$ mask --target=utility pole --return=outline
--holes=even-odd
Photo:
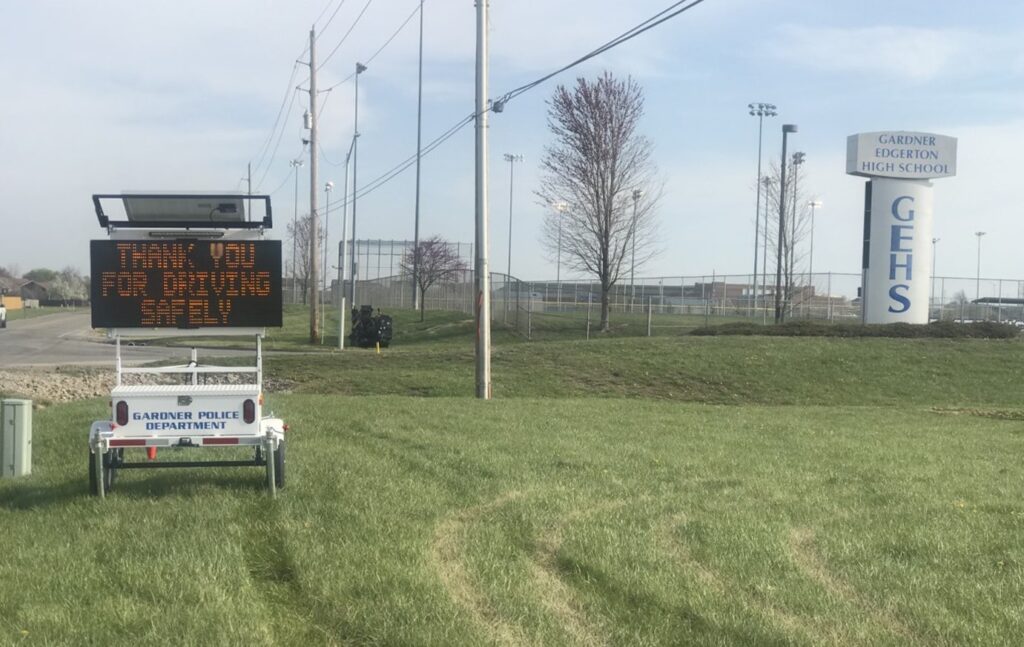
[[[319,300],[320,263],[318,201],[318,150],[317,131],[316,48],[315,27],[310,32],[310,77],[309,98],[310,126],[310,226],[309,230],[310,246],[310,332],[309,343],[314,344],[320,343]]]
[[[412,293],[412,303],[414,311],[418,309],[419,294],[417,289],[419,256],[418,252],[419,236],[420,210],[421,162],[422,110],[423,46],[423,0],[420,0],[419,13],[419,61],[418,84],[417,119],[417,154],[416,163],[414,236],[412,281],[411,285]]]
[[[342,211],[342,232],[339,247],[339,340],[338,349],[344,351],[344,333],[346,317],[346,295],[344,283],[346,278],[347,258],[347,213],[348,191],[348,169],[355,138],[353,137],[352,143],[345,159],[343,188]]]
[[[487,171],[488,149],[487,133],[488,111],[488,0],[476,0],[476,75],[475,126],[475,238],[476,251],[474,284],[476,297],[476,398],[489,400],[492,395],[490,350],[491,352],[490,288],[488,258],[488,226]]]

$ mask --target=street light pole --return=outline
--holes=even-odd
[[[754,253],[752,303],[753,309],[756,310],[757,304],[757,286],[758,256],[760,221],[760,199],[762,164],[762,148],[763,120],[765,116],[772,117],[777,115],[776,106],[768,103],[752,103],[748,105],[750,116],[758,116],[758,159],[755,210],[755,222]],[[765,227],[767,228],[767,210]]]
[[[524,158],[522,154],[516,154],[504,153],[504,160],[509,163],[510,175],[509,210],[508,247],[507,270],[505,284],[505,313],[506,321],[509,307],[509,298],[511,275],[512,230],[513,211],[514,179],[514,166],[515,162],[522,162]]]
[[[979,231],[975,233],[977,240],[977,262],[976,285],[976,299],[980,299],[980,278],[981,256],[981,239],[987,232]]]
[[[292,302],[297,304],[297,281],[296,272],[297,266],[296,262],[297,248],[296,239],[297,241],[297,212],[298,190],[298,168],[304,165],[303,159],[295,159],[288,162],[292,166],[295,177],[294,211],[292,237],[293,241],[292,262],[292,289],[293,297]]]
[[[351,278],[350,295],[351,307],[356,308],[356,287],[357,277],[356,242],[357,238],[356,231],[356,221],[357,177],[358,139],[360,135],[358,129],[358,99],[359,77],[368,68],[364,65],[357,62],[355,67],[354,130],[352,149],[353,161],[352,219],[353,225],[352,229],[353,251],[351,262]]]
[[[631,256],[631,272],[630,276],[631,290],[631,298],[630,311],[632,311],[635,301],[635,255],[636,241],[637,207],[639,199],[642,195],[642,191],[638,189],[633,189],[632,193],[633,207],[633,214],[631,230],[630,234],[632,247]]]
[[[777,261],[775,291],[775,324],[782,323],[783,317],[781,294],[782,266],[782,254],[785,235],[785,180],[787,160],[786,155],[788,133],[797,133],[798,127],[793,124],[783,124],[782,129],[782,144],[779,198],[779,225],[777,251]]]

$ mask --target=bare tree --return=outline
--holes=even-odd
[[[792,312],[795,302],[812,295],[809,285],[812,278],[805,274],[809,257],[809,241],[811,222],[811,213],[808,196],[797,174],[799,167],[790,164],[787,169],[784,212],[784,229],[782,239],[782,255],[781,290],[785,304],[784,311]],[[765,176],[764,188],[768,210],[766,217],[767,258],[770,276],[774,274],[778,264],[779,201],[780,173],[778,164],[772,162]],[[770,277],[767,283],[774,283]]]
[[[294,239],[295,256],[294,261],[295,273],[302,292],[302,303],[306,304],[311,271],[310,254],[310,231],[311,225],[309,216],[305,215],[294,222],[287,225],[288,235]],[[319,234],[321,249],[324,243],[324,229],[320,227]]]
[[[545,206],[561,205],[546,215],[540,241],[552,259],[558,257],[569,269],[595,276],[601,285],[601,331],[609,330],[609,294],[625,269],[640,268],[656,254],[654,243],[656,234],[655,209],[663,191],[656,181],[651,142],[637,131],[644,108],[643,92],[632,78],[621,80],[606,72],[593,82],[579,77],[572,89],[560,85],[548,103],[548,127],[556,141],[546,147],[541,162],[542,177],[537,195]]]
[[[467,270],[465,262],[461,259],[455,246],[437,236],[420,241],[419,245],[407,253],[401,261],[401,268],[404,273],[412,275],[414,266],[416,270],[416,280],[420,295],[419,301],[421,314],[421,322],[425,317],[425,293],[432,285],[440,283],[451,282],[461,273]]]

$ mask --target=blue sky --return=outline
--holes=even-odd
[[[509,174],[502,153],[521,153],[526,160],[516,171],[512,273],[527,279],[553,278],[556,269],[537,244],[544,210],[533,195],[539,160],[548,137],[544,102],[558,84],[605,70],[634,76],[647,93],[642,131],[653,141],[666,192],[659,210],[662,252],[640,276],[749,273],[752,263],[758,122],[747,114],[746,103],[763,100],[778,105],[780,116],[765,122],[765,162],[778,158],[781,123],[799,124],[790,149],[807,152],[802,185],[824,204],[816,221],[815,270],[859,272],[863,180],[844,174],[846,135],[888,129],[932,131],[959,138],[959,175],[935,182],[935,235],[939,237],[937,273],[974,277],[977,230],[985,230],[982,275],[1024,279],[1018,251],[1024,236],[1019,203],[1019,150],[1024,138],[1024,4],[1018,2],[946,3],[921,0],[844,2],[708,0],[693,10],[515,100],[491,121],[491,260],[494,271],[506,268]],[[7,2],[0,5],[0,192],[0,265],[88,268],[87,240],[102,237],[91,211],[90,194],[128,189],[213,190],[238,189],[248,161],[256,160],[271,130],[295,60],[302,54],[310,26],[327,5],[321,26],[338,4],[327,0]],[[491,96],[537,78],[671,4],[668,0],[574,0],[539,2],[495,0],[491,12]],[[415,152],[416,26],[415,18],[360,78],[360,185]],[[471,0],[426,0],[424,142],[473,111],[474,9]],[[473,239],[473,132],[467,127],[423,161],[422,234],[469,242]],[[417,0],[376,0],[320,74],[321,88],[338,83],[383,42],[418,4]],[[359,237],[412,238],[414,175],[412,169],[359,202]],[[294,208],[289,159],[300,151],[302,94],[288,112],[280,147],[256,175],[257,189],[272,192],[281,237]],[[321,181],[342,182],[341,161],[352,133],[352,87],[350,82],[331,91],[323,113]],[[335,46],[366,2],[346,0],[319,40],[321,58]],[[308,198],[308,164],[300,177],[300,214]],[[341,228],[335,216],[331,225],[333,241]]]

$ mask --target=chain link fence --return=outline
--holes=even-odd
[[[646,278],[614,285],[608,295],[609,327],[611,334],[636,335],[680,335],[698,326],[750,320],[765,324],[774,322],[776,299],[773,277],[757,276],[756,286],[752,275],[706,275]],[[555,334],[564,339],[569,331],[577,331],[582,338],[599,331],[602,305],[600,283],[585,280],[523,281],[502,273],[491,273],[492,321],[532,340]],[[981,321],[1024,323],[1024,280],[935,277],[932,282],[931,316],[932,320]],[[813,320],[854,323],[861,321],[860,274],[827,272],[794,277],[789,288],[780,290],[778,301],[786,320]],[[356,282],[358,302],[387,310],[413,307],[413,288],[410,276],[394,275]],[[424,305],[427,310],[461,311],[472,317],[475,308],[473,272],[466,269],[445,282],[432,285],[425,294]],[[326,295],[329,303],[337,304],[338,286],[336,281]]]

